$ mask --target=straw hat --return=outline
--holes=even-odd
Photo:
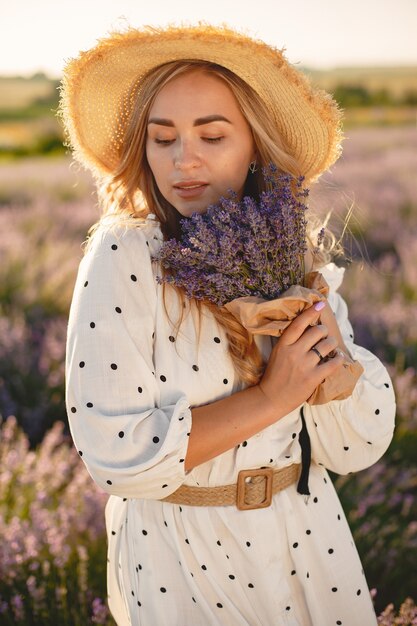
[[[281,51],[229,28],[208,26],[201,24],[192,27],[172,26],[165,28],[129,29],[124,32],[113,33],[99,41],[97,45],[69,62],[65,68],[61,89],[60,113],[64,121],[69,144],[78,160],[98,177],[111,173],[118,165],[119,151],[133,105],[135,91],[146,74],[156,67],[175,60],[196,59],[212,62],[228,68],[251,86],[263,100],[293,156],[297,159],[307,180],[312,181],[333,164],[340,155],[342,136],[341,122],[342,112],[329,94],[312,86],[306,76],[289,64]]]

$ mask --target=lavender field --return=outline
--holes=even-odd
[[[105,603],[106,544],[103,509],[107,498],[92,482],[69,439],[64,404],[64,362],[67,315],[78,264],[82,256],[81,244],[90,226],[100,215],[90,176],[73,165],[67,157],[27,159],[3,163],[0,172],[0,361],[0,414],[1,418],[0,467],[0,624],[24,626],[84,626],[91,623],[113,625]],[[360,552],[381,625],[417,624],[417,610],[412,599],[417,599],[417,265],[417,130],[415,126],[380,128],[357,128],[349,130],[342,158],[310,192],[310,208],[324,214],[333,210],[330,222],[335,232],[341,235],[346,214],[351,216],[345,235],[346,257],[339,262],[348,268],[341,292],[348,304],[357,342],[371,349],[387,364],[395,385],[398,403],[397,426],[394,440],[384,458],[373,467],[358,474],[334,478]]]

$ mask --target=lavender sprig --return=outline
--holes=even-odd
[[[305,212],[307,207],[301,199],[308,196],[308,189],[302,189],[303,176],[296,179],[289,174],[278,174],[275,166],[271,165],[262,171],[268,190],[262,192],[258,202],[247,195],[240,202],[232,191],[229,198],[222,197],[217,204],[210,205],[204,214],[194,213],[190,218],[181,220],[182,240],[171,239],[163,244],[154,260],[159,261],[167,271],[157,282],[173,284],[183,289],[188,298],[205,299],[221,306],[238,297],[255,296],[268,300],[274,299],[294,284],[302,284],[304,277],[304,255],[306,251],[306,225]]]

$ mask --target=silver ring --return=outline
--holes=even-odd
[[[320,363],[324,358],[319,351],[314,345],[311,349],[319,358],[320,360]]]

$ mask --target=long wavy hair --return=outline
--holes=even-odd
[[[257,158],[257,169],[255,173],[248,172],[243,194],[258,198],[264,187],[262,168],[273,162],[280,172],[285,172],[297,177],[301,174],[299,163],[290,154],[285,142],[278,132],[263,102],[253,89],[231,71],[214,63],[191,60],[169,62],[154,69],[141,82],[139,87],[133,85],[130,96],[135,102],[120,153],[119,166],[108,179],[101,181],[98,187],[99,200],[103,210],[102,217],[89,231],[88,245],[99,225],[104,222],[136,227],[140,221],[150,213],[155,214],[160,223],[164,239],[179,237],[181,230],[180,221],[182,216],[160,193],[146,156],[147,124],[150,110],[158,94],[167,83],[184,74],[194,71],[201,71],[215,76],[225,82],[235,96],[240,109],[252,131]],[[264,363],[252,335],[225,309],[204,301],[192,300],[189,305],[196,307],[200,317],[201,312],[208,309],[226,333],[229,344],[229,352],[240,380],[249,385],[257,383],[262,375]],[[336,240],[332,233],[326,228],[323,243],[318,251],[313,243],[324,224],[316,217],[308,215],[307,244],[311,254],[310,269],[319,267],[329,261],[336,247]],[[186,299],[181,289],[166,285],[166,289],[175,289],[183,305]],[[175,322],[178,332],[184,314]],[[184,311],[185,307],[181,305],[180,310]]]

